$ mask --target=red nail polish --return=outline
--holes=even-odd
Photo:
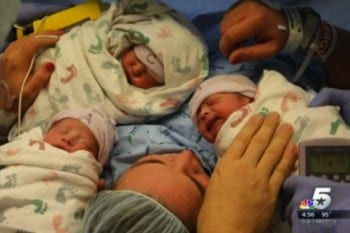
[[[45,64],[45,67],[48,72],[50,72],[54,71],[55,67],[56,66],[52,63],[49,62]]]
[[[230,62],[231,64],[235,64],[239,63],[239,61],[238,57],[234,56],[233,56],[231,57],[230,58]]]

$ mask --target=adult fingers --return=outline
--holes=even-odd
[[[245,19],[232,25],[232,26],[226,29],[221,35],[220,41],[219,43],[219,47],[222,53],[227,58],[232,51],[232,50],[239,46],[239,42],[240,43],[250,38],[254,38],[257,33],[257,28],[258,27],[254,26],[254,21],[253,21],[249,19]]]
[[[279,52],[280,48],[276,42],[272,40],[266,42],[248,45],[237,48],[233,51],[230,54],[228,59],[231,64],[234,64],[240,62],[249,61],[253,61],[266,58],[272,57],[276,55]]]
[[[247,18],[247,14],[245,13],[244,12],[244,8],[242,11],[239,6],[241,2],[239,1],[235,3],[224,13],[224,14],[220,24],[220,34],[224,34],[231,26],[236,25],[245,18]]]
[[[20,70],[27,69],[30,63],[30,62],[34,55],[39,49],[52,46],[59,40],[58,36],[62,32],[46,32],[46,34],[42,33],[42,34],[26,36],[11,43],[9,45],[4,52],[2,57],[3,63],[7,65],[9,69],[13,69]]]
[[[257,167],[259,171],[267,177],[269,177],[280,160],[293,134],[293,127],[289,124],[282,124],[280,128],[277,131],[270,144],[266,150],[263,156],[259,162]]]
[[[241,158],[244,153],[251,140],[256,133],[260,128],[264,121],[264,117],[259,114],[255,114],[257,115],[252,116],[240,131],[236,137],[232,142],[226,151],[223,156],[223,158],[236,159]]]
[[[328,87],[321,89],[321,91],[310,101],[309,105],[310,107],[314,107],[328,105],[339,106],[340,108],[340,113],[344,120],[349,126],[350,124],[350,90],[346,90],[331,88],[326,88]]]
[[[56,44],[56,43],[59,39],[59,36],[63,33],[59,31],[48,31],[46,32],[40,33],[29,36],[28,35],[27,41],[30,45],[30,47],[28,49],[28,54],[33,54],[42,48],[50,47]]]
[[[341,106],[347,103],[350,99],[350,90],[346,90],[331,88],[326,87],[322,89],[321,89],[319,93],[310,101],[309,106],[311,107],[327,105]]]
[[[24,88],[23,92],[23,96],[27,97],[22,99],[24,108],[29,107],[29,106],[38,95],[42,89],[46,86],[55,67],[53,63],[48,62],[43,64],[28,78],[28,81]]]
[[[272,138],[280,122],[280,118],[279,114],[275,112],[271,112],[266,118],[263,124],[260,128],[256,134],[252,139],[251,142],[247,148],[244,155],[244,159],[254,166],[257,166],[257,164],[261,158],[263,156],[266,149],[269,145]]]
[[[273,190],[273,192],[277,193],[282,185],[282,184],[286,178],[290,175],[294,167],[294,165],[297,159],[297,146],[293,143],[289,143],[286,148],[286,149],[283,154],[281,159],[271,174],[270,179],[270,186]]]
[[[330,104],[330,101],[333,88],[329,88],[325,87],[327,88],[322,88],[316,96],[309,102],[308,106],[310,107],[314,107],[328,105]]]
[[[31,37],[29,38],[33,40],[33,43],[35,43],[37,47],[37,49],[47,47],[53,46],[59,39],[59,37],[64,33],[61,31],[46,31],[42,32],[35,34]]]

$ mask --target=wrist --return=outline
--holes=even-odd
[[[318,48],[318,50],[315,55],[318,60],[322,62],[325,62],[335,49],[337,40],[337,33],[335,27],[325,21],[322,21],[321,26],[321,34],[319,43]]]
[[[295,7],[291,8],[283,8],[283,10],[286,15],[288,20],[289,34],[287,42],[283,50],[289,52],[299,52],[305,55],[304,59],[297,71],[295,77],[293,81],[296,81],[303,73],[307,67],[311,60],[317,53],[319,46],[322,34],[321,19],[320,15],[311,8],[307,7]]]
[[[318,46],[320,41],[321,29],[321,19],[318,13],[315,12],[312,8],[306,7],[293,7],[289,8],[283,8],[283,12],[284,12],[288,20],[288,28],[289,34],[287,42],[283,50],[289,52],[294,52],[296,51],[305,53],[310,52],[314,53],[318,50]]]

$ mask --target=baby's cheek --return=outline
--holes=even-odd
[[[199,131],[202,135],[206,133],[206,128],[204,123],[200,121],[198,121],[198,129]]]

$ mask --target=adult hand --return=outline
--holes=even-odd
[[[221,37],[219,46],[222,53],[225,57],[229,57],[229,60],[232,64],[244,61],[251,61],[275,56],[286,44],[288,37],[288,32],[276,29],[278,25],[283,25],[288,29],[288,22],[286,17],[281,13],[275,10],[271,9],[257,1],[240,1],[229,9],[225,14],[221,22]],[[242,46],[242,42],[253,39],[256,43]]]
[[[330,204],[327,209],[332,210],[350,210],[350,199],[349,195],[350,191],[350,184],[346,183],[340,183],[325,179],[316,177],[296,176],[289,176],[283,185],[282,194],[284,200],[289,202],[286,209],[286,215],[291,224],[292,230],[293,233],[314,232],[320,233],[337,232],[341,233],[349,231],[350,219],[337,219],[333,221],[306,221],[298,217],[297,212],[300,208],[299,207],[301,202],[306,199],[313,199],[316,192],[316,200],[312,200],[317,206],[317,196],[322,197],[324,200],[323,204],[326,204],[329,195]],[[329,187],[329,192],[324,190],[320,193],[315,188],[325,188]]]
[[[55,31],[48,32],[27,36],[13,42],[9,45],[0,57],[0,78],[7,87],[11,95],[15,97],[15,102],[9,110],[13,112],[17,111],[18,98],[22,82],[29,68],[32,59],[34,55],[39,49],[52,46],[57,42],[62,32]],[[24,110],[29,106],[49,80],[51,74],[54,70],[55,67],[53,63],[48,62],[43,64],[33,73],[30,73],[23,92],[23,99],[22,106]],[[6,109],[6,103],[9,96],[6,90],[0,89],[0,109]],[[48,35],[52,37],[47,37]]]
[[[243,128],[234,140],[222,158],[218,162],[211,177],[200,212],[198,220],[198,233],[212,233],[217,232],[224,233],[241,232],[250,233],[263,232],[268,226],[272,217],[276,204],[280,188],[284,180],[291,172],[297,157],[295,144],[288,143],[293,133],[293,128],[288,124],[284,124],[277,130],[280,120],[278,113],[271,113],[265,119],[259,115],[253,116]]]
[[[312,107],[328,105],[339,106],[340,108],[340,113],[344,120],[349,126],[350,124],[350,90],[346,90],[331,88],[326,88],[328,87],[321,89],[319,93],[310,101],[309,106]]]

